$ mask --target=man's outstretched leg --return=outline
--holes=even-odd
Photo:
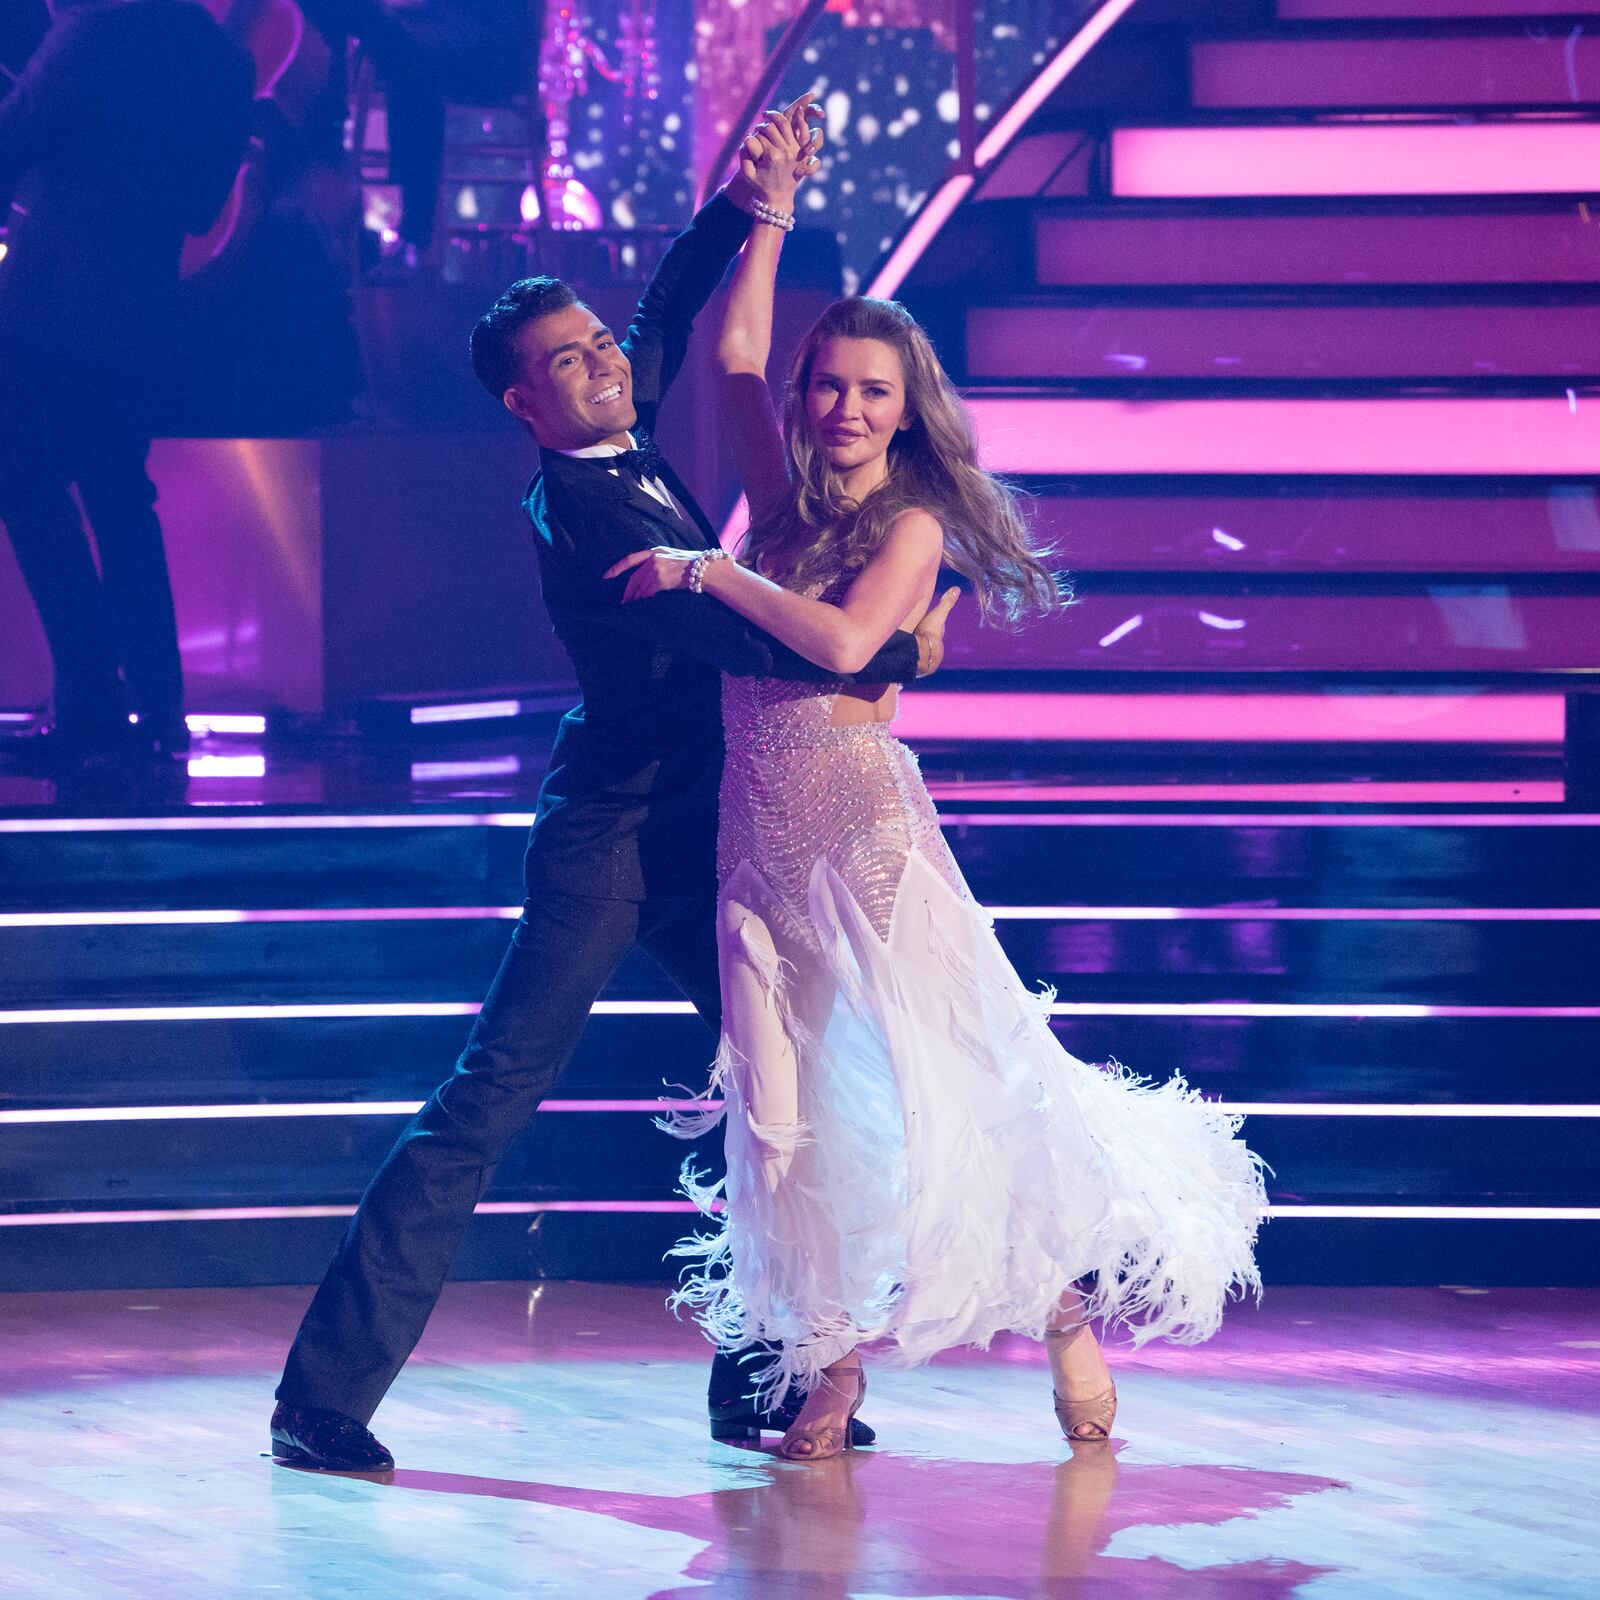
[[[278,1388],[272,1427],[273,1452],[296,1463],[340,1470],[384,1470],[394,1463],[365,1426],[416,1344],[442,1289],[458,1245],[496,1165],[564,1070],[588,1021],[591,1006],[638,933],[639,907],[627,902],[548,893],[528,903],[456,1070],[409,1123],[372,1180],[300,1327]]]

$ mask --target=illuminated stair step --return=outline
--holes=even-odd
[[[1389,122],[1353,125],[1210,127],[1135,127],[1114,129],[1111,136],[1111,191],[1118,197],[1363,196],[1437,194],[1590,194],[1600,182],[1600,124],[1580,121],[1525,121],[1473,124]]]
[[[1046,905],[1035,915],[999,915],[996,930],[1012,962],[1031,985],[1049,984],[1079,999],[1212,999],[1225,979],[1228,994],[1247,1000],[1340,1000],[1398,993],[1429,1002],[1559,1003],[1575,995],[1600,1000],[1600,915],[1540,919],[1535,908],[1523,908],[1529,920],[1485,920],[1464,928],[1460,919],[1386,918],[1384,912],[1320,920],[1314,911],[1293,922],[1267,919],[1249,940],[1239,936],[1249,916],[1193,922],[1179,940],[1162,918],[1054,918]],[[478,1000],[489,988],[510,934],[501,926],[493,943],[479,935],[486,923],[410,924],[412,936],[400,941],[407,924],[303,924],[290,935],[258,925],[141,927],[109,949],[97,928],[0,929],[0,1011],[227,1002],[242,994],[261,1000]],[[634,955],[607,989],[607,998],[679,999],[678,990],[642,956]],[[657,1063],[619,1060],[616,1073],[650,1094],[661,1089]],[[111,1101],[144,1101],[131,1065]],[[425,935],[434,963],[427,976],[415,964]],[[248,975],[253,959],[261,974],[253,983]],[[944,797],[949,805],[962,805],[960,793]],[[1476,970],[1461,974],[1469,954]]]
[[[1108,591],[1088,573],[1080,586],[1077,605],[1049,624],[1019,634],[977,626],[975,607],[955,612],[948,633],[945,666],[1028,671],[1058,670],[1419,671],[1501,672],[1594,666],[1596,656],[1596,614],[1600,601],[1594,594],[1508,594],[1494,585],[1441,581],[1411,594],[1373,593],[1340,594],[1252,593],[1220,587],[1213,592],[1141,592],[1130,582]],[[1016,733],[1009,711],[1001,725]]]
[[[1576,380],[1600,374],[1600,315],[1594,305],[1152,305],[1103,304],[1066,306],[978,306],[968,309],[964,374],[969,382],[1001,380],[1148,379],[1491,379],[1497,376],[1546,376]]]
[[[1404,19],[1556,18],[1600,14],[1600,0],[1277,0],[1276,13],[1282,21]]]
[[[1056,1034],[1082,1059],[1098,1061],[1114,1056],[1142,1070],[1177,1061],[1204,1092],[1238,1100],[1329,1098],[1359,1083],[1363,1096],[1422,1100],[1568,1102],[1575,1098],[1570,1062],[1592,1052],[1594,1017],[1488,1016],[1362,1017],[1312,1008],[1284,1015],[1281,1010],[1218,1016],[1180,1009],[1170,1014],[1075,1014],[1055,1020]],[[12,1029],[8,1038],[8,1106],[98,1107],[246,1100],[421,1100],[447,1075],[471,1023],[457,1018],[451,1026],[421,1020],[270,1023],[140,1023]],[[565,1100],[656,1097],[668,1077],[703,1083],[708,1054],[705,1029],[692,1017],[605,1018],[588,1029],[558,1094]],[[570,1139],[580,1131],[580,1118],[552,1112]],[[1264,924],[1244,924],[1241,936],[1260,937]],[[1407,930],[1397,923],[1386,936],[1399,941]],[[1085,943],[1100,929],[1085,928]]]
[[[1219,213],[1176,202],[1169,207],[1127,213],[1042,211],[1035,222],[1036,280],[1043,286],[1170,284],[1462,284],[1588,283],[1600,278],[1600,217],[1580,201],[1471,207],[1454,200],[1429,209],[1405,205],[1331,206],[1327,211],[1260,203]]]
[[[0,1127],[0,1148],[10,1169],[32,1175],[27,1194],[13,1190],[5,1199],[49,1211],[97,1207],[113,1194],[118,1206],[226,1206],[353,1202],[358,1199],[397,1133],[390,1118],[362,1117],[202,1121],[16,1125]],[[1248,1122],[1250,1143],[1274,1169],[1268,1192],[1300,1203],[1374,1201],[1577,1206],[1600,1204],[1600,1173],[1593,1161],[1594,1122],[1575,1118],[1453,1118],[1447,1139],[1420,1144],[1415,1118],[1259,1117]],[[648,1118],[632,1113],[586,1119],[582,1130],[567,1116],[538,1117],[496,1171],[489,1199],[580,1200],[596,1195],[672,1200],[685,1147],[658,1131]],[[716,1160],[710,1142],[695,1152],[704,1166]]]
[[[1569,29],[1527,30],[1514,27],[1501,34],[1465,33],[1457,36],[1287,37],[1195,41],[1190,50],[1192,104],[1199,109],[1350,108],[1457,106],[1565,105],[1600,101],[1600,39],[1583,33],[1571,39]]]
[[[1590,474],[1600,471],[1600,400],[1416,398],[1334,399],[1240,399],[1128,401],[979,394],[968,400],[986,467],[999,472],[1070,475],[1095,474]]]

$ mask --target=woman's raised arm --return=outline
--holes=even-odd
[[[794,195],[801,180],[816,168],[822,133],[811,130],[809,117],[820,114],[807,94],[785,112],[770,112],[741,149],[741,174],[760,195],[756,224],[739,258],[715,352],[720,410],[753,521],[761,520],[782,504],[789,491],[784,447],[765,373],[770,352],[776,272],[787,227],[763,215],[763,209],[774,218],[794,217]]]

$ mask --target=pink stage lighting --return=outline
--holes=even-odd
[[[1172,399],[1159,401],[981,396],[968,400],[984,464],[991,472],[1077,476],[1104,474],[1318,474],[1583,475],[1600,473],[1600,401],[1551,398]]]
[[[1121,198],[1593,193],[1600,168],[1600,125],[1591,121],[1542,119],[1468,124],[1449,122],[1389,122],[1231,127],[1135,127],[1114,129],[1111,138],[1112,193]]]
[[[1254,743],[1293,741],[1382,743],[1399,742],[1470,744],[1561,742],[1565,711],[1560,695],[1443,695],[1439,696],[1276,694],[1077,694],[957,692],[926,689],[904,695],[894,730],[911,741],[1184,741]]]

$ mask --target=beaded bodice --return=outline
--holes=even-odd
[[[721,792],[718,852],[719,879],[725,886],[742,863],[757,871],[774,898],[767,911],[790,936],[812,949],[817,943],[808,904],[810,879],[819,860],[830,863],[881,937],[887,937],[896,891],[912,849],[919,851],[963,898],[968,894],[944,840],[912,754],[894,738],[887,722],[833,725],[834,704],[843,682],[723,677],[723,712],[727,755]],[[827,598],[842,582],[809,588],[812,598]]]

